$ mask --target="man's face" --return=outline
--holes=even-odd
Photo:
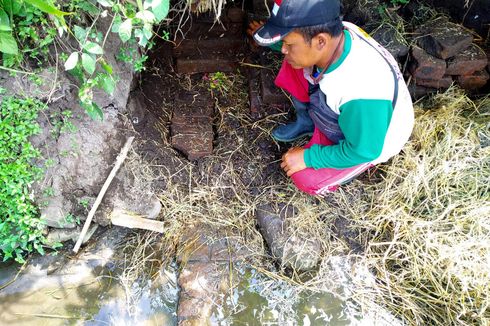
[[[310,45],[307,43],[299,32],[291,32],[283,38],[283,43],[281,51],[285,56],[285,60],[295,69],[311,67],[316,64],[317,64],[319,60],[320,52],[317,45],[318,41],[315,36],[312,40]]]

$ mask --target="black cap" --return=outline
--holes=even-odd
[[[308,0],[304,1],[296,0],[275,0],[271,16],[264,26],[258,29],[254,34],[254,39],[259,45],[266,46],[270,45],[279,41],[295,28],[319,25],[325,24],[334,20],[340,17],[340,0]]]

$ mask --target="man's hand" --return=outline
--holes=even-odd
[[[293,174],[306,168],[304,160],[304,149],[301,147],[293,147],[288,150],[282,157],[281,168],[286,172],[289,177]]]

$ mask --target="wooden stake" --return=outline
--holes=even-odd
[[[164,233],[164,222],[152,220],[135,215],[128,214],[127,212],[121,211],[116,211],[111,214],[111,223],[114,225],[130,228],[133,228],[149,230],[155,232]]]
[[[135,137],[129,137],[117,158],[114,166],[97,197],[95,202],[90,211],[84,224],[84,226],[76,243],[73,249],[74,252],[77,253],[87,232],[89,228],[94,215],[106,192],[115,175],[122,164],[126,158],[131,145]]]

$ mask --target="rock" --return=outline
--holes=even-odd
[[[76,242],[80,236],[81,228],[77,227],[72,229],[51,229],[47,236],[47,244],[51,246],[58,242],[65,242],[69,240]],[[93,235],[98,228],[98,224],[95,224],[90,227],[88,232],[86,233],[82,243],[83,244],[90,240]]]
[[[451,76],[443,76],[442,78],[434,80],[430,79],[425,79],[417,78],[415,79],[415,83],[420,86],[422,86],[430,88],[441,89],[445,89],[449,88],[452,84],[453,80]]]
[[[437,90],[438,89],[421,86],[414,83],[412,83],[408,85],[408,89],[412,98],[414,99],[418,99],[426,95],[431,94],[437,92]]]
[[[426,52],[422,49],[418,47],[414,46],[411,50],[411,56],[412,60],[410,64],[409,70],[415,78],[425,79],[430,80],[434,80],[442,78],[445,74],[446,70],[446,62],[431,55]]]
[[[487,66],[488,62],[487,57],[485,53],[481,48],[474,44],[473,44],[465,50],[458,54],[454,57],[448,60],[446,74],[449,75],[470,75],[477,71],[483,70]]]
[[[133,48],[132,55],[133,63],[141,57],[140,52],[136,43],[131,45],[127,43],[123,44],[119,37],[116,33],[109,33],[104,48],[104,57],[113,69],[113,75],[119,77],[115,89],[112,95],[108,94],[104,91],[94,87],[94,102],[98,104],[102,109],[111,106],[120,111],[126,114],[126,107],[131,89],[132,82],[135,76],[134,67],[133,69],[132,63],[124,62],[116,59],[121,48]],[[104,18],[100,17],[97,21],[97,30],[98,30],[105,34],[106,32],[111,26],[112,17],[109,15]]]
[[[379,26],[379,22],[383,20],[380,13],[381,4],[379,0],[367,0],[363,1],[346,0],[342,1],[344,17],[344,20],[351,22],[363,28],[368,32],[370,32],[375,29]]]
[[[307,234],[299,232],[294,232],[287,226],[287,217],[296,214],[295,209],[290,206],[284,206],[275,208],[268,204],[257,208],[256,216],[261,232],[269,247],[272,256],[280,261],[282,266],[291,268],[297,271],[307,271],[315,268],[320,260],[320,254],[321,247],[319,239],[313,239]]]
[[[445,12],[449,12],[454,20],[463,22],[465,26],[475,31],[480,35],[484,37],[489,35],[490,19],[490,0],[480,0],[471,2],[458,0],[422,0],[429,5]],[[410,3],[418,4],[420,3],[411,1]]]
[[[444,60],[452,57],[470,46],[473,41],[473,37],[471,33],[466,30],[463,26],[449,22],[443,18],[435,19],[426,24],[416,31],[416,34],[420,35],[417,40],[417,44],[430,54]]]
[[[469,75],[458,76],[457,80],[461,87],[467,90],[475,90],[481,88],[486,85],[486,84],[489,79],[490,78],[489,73],[484,70],[482,70]]]
[[[19,74],[12,76],[8,71],[0,71],[0,83],[5,90],[5,93],[0,95],[0,101],[3,96],[8,96],[13,95],[36,98],[43,101],[55,102],[60,99],[69,96],[70,90],[72,83],[66,76],[63,71],[57,71],[55,67],[48,67],[35,74],[36,79],[33,79],[32,76],[25,74]]]
[[[127,106],[127,110],[130,116],[131,121],[136,130],[138,131],[145,126],[147,119],[148,113],[149,113],[145,106],[144,100],[144,96],[142,92],[138,90],[132,93]]]
[[[68,216],[72,206],[70,202],[66,202],[62,196],[54,196],[48,199],[48,206],[41,208],[41,219],[45,222],[47,226],[55,228],[66,228],[71,229],[76,226],[74,222],[67,220],[67,216]]]
[[[177,311],[178,325],[209,325],[213,305],[218,304],[223,294],[228,290],[227,281],[230,272],[228,268],[228,263],[220,265],[209,263],[202,263],[196,262],[187,264],[183,267],[178,279],[178,284],[181,290],[179,296],[178,308]]]
[[[403,57],[408,54],[409,48],[406,41],[403,36],[396,29],[396,28],[390,25],[383,25],[382,27],[377,29],[372,35],[373,38],[390,52],[395,58],[399,58]]]

